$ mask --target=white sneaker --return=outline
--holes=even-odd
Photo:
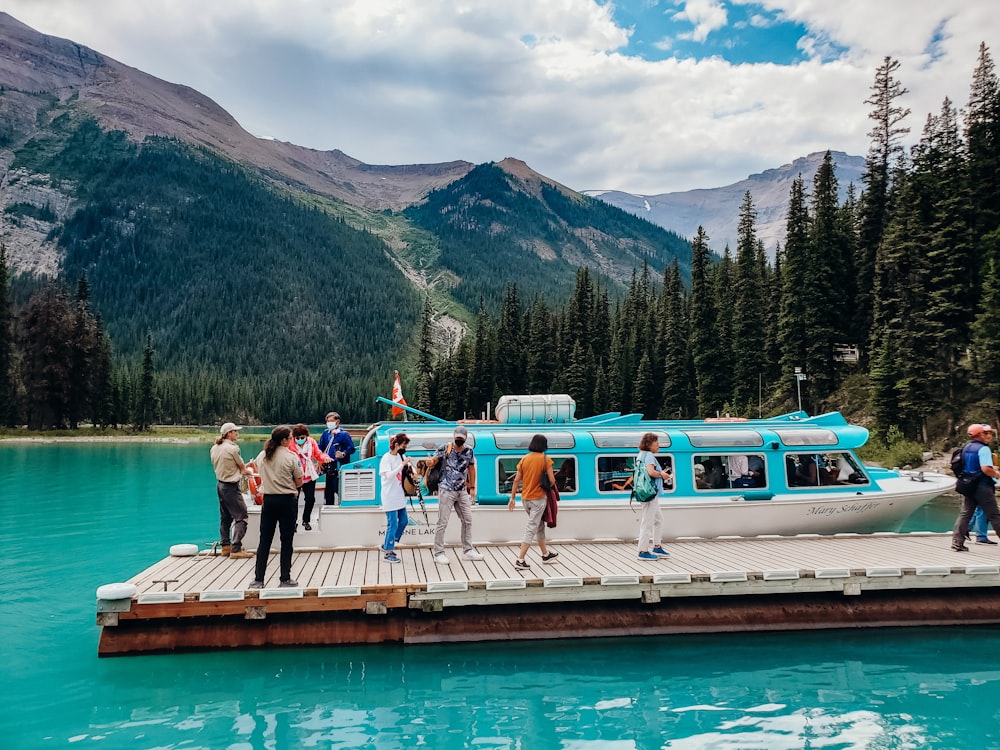
[[[464,553],[464,559],[472,561],[480,561],[484,559],[484,556],[479,552],[474,549]]]
[[[448,557],[442,553],[434,555],[434,562],[440,565],[449,565],[450,561]]]

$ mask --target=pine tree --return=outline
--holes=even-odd
[[[73,315],[65,292],[57,283],[50,282],[32,296],[27,305],[21,330],[21,344],[25,397],[25,409],[29,429],[37,430],[65,426],[67,422],[73,375],[67,354],[72,348]]]
[[[143,356],[139,386],[134,412],[133,423],[136,431],[142,432],[148,430],[152,425],[158,410],[157,398],[155,388],[154,352],[151,333],[147,333]]]
[[[983,236],[1000,227],[1000,87],[991,55],[985,43],[980,43],[978,63],[974,72],[969,99],[965,112],[965,135],[968,151],[968,184],[971,189],[970,199],[972,203],[976,235]]]
[[[887,55],[876,71],[875,80],[871,88],[872,95],[864,102],[872,107],[868,117],[876,123],[868,134],[872,140],[866,160],[866,171],[862,178],[865,188],[860,208],[858,253],[856,263],[858,282],[858,295],[855,306],[855,331],[871,334],[874,305],[873,296],[876,258],[889,218],[889,198],[891,170],[902,154],[901,138],[910,131],[901,124],[911,111],[901,106],[897,101],[908,92],[895,77],[901,64]]]
[[[419,347],[417,367],[417,380],[413,407],[427,412],[431,407],[431,390],[433,375],[433,356],[432,352],[433,344],[433,329],[432,308],[429,292],[425,296],[421,317],[421,324],[419,338]]]
[[[756,234],[756,213],[751,194],[747,190],[740,208],[740,218],[737,232],[738,240],[733,287],[731,293],[733,301],[732,328],[732,368],[733,376],[732,401],[741,413],[747,413],[747,407],[757,401],[758,380],[763,370],[763,334],[765,327],[760,295],[764,282],[761,272],[758,251],[759,243]]]
[[[664,277],[662,315],[662,337],[663,343],[662,362],[663,380],[659,414],[660,418],[685,418],[693,416],[694,390],[692,384],[693,369],[688,349],[689,334],[687,313],[679,266],[676,261],[668,267]]]
[[[809,338],[807,314],[810,269],[808,265],[810,254],[810,241],[809,234],[811,222],[807,207],[803,180],[800,174],[793,182],[790,192],[789,205],[786,221],[786,236],[781,267],[781,310],[778,329],[780,343],[782,372],[780,393],[789,399],[796,395],[802,385],[795,380],[795,368],[805,368],[807,347]]]

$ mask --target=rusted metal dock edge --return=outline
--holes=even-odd
[[[98,653],[103,656],[175,651],[396,642],[415,643],[781,630],[1000,623],[1000,546],[971,545],[970,553],[951,552],[948,534],[891,534],[672,540],[671,557],[657,562],[638,561],[633,543],[590,541],[550,545],[560,556],[548,565],[529,555],[531,571],[514,570],[515,545],[480,546],[484,561],[465,561],[458,550],[449,550],[451,566],[435,565],[428,546],[400,548],[403,565],[387,564],[377,549],[297,550],[292,566],[300,588],[277,588],[277,555],[272,555],[265,589],[249,590],[254,562],[202,555],[166,558],[130,579],[139,592],[128,600],[97,600],[97,624],[103,626]]]

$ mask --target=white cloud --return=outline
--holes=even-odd
[[[687,20],[695,27],[693,32],[682,36],[700,42],[705,41],[711,32],[724,27],[727,22],[727,11],[720,0],[684,0],[680,3],[683,9],[673,15],[674,20]]]
[[[630,30],[614,24],[611,7],[592,0],[246,0],[236,3],[175,0],[5,0],[4,11],[44,33],[70,38],[153,75],[192,87],[215,99],[251,132],[321,149],[337,148],[366,162],[395,164],[463,159],[477,163],[516,156],[543,173],[576,189],[613,188],[649,193],[721,185],[827,147],[863,155],[867,150],[867,98],[876,67],[887,54],[900,60],[914,140],[928,112],[938,112],[945,95],[962,107],[966,101],[980,41],[1000,44],[1000,17],[981,3],[942,3],[937,0],[840,0],[830,3],[801,0],[737,0],[765,18],[777,14],[805,25],[809,35],[799,43],[812,59],[792,66],[771,64],[733,65],[720,59],[646,61],[628,54]],[[689,0],[672,8],[694,26],[693,37],[703,39],[726,25],[726,8],[716,0]],[[836,49],[846,50],[831,62],[823,62]]]

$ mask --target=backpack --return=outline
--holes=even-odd
[[[953,473],[957,478],[955,490],[958,494],[968,497],[974,494],[979,483],[983,476],[981,472],[965,472],[965,465],[964,452],[966,447],[977,441],[970,441],[970,442],[953,450],[950,461],[950,467]]]
[[[964,465],[965,463],[963,454],[965,446],[961,445],[953,449],[950,460],[950,467],[953,474],[958,478],[964,471]]]
[[[435,463],[433,467],[426,472],[424,476],[424,484],[430,494],[437,494],[443,465],[451,451],[451,443],[449,443],[444,456],[440,460]]]
[[[639,458],[636,462],[634,468],[632,491],[631,498],[641,503],[645,503],[649,502],[657,496],[657,488],[654,481],[646,469],[645,463],[642,459],[643,454],[639,453]]]

